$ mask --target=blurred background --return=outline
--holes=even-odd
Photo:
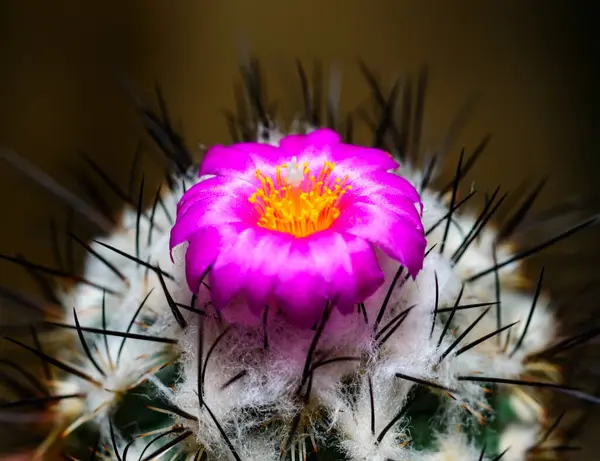
[[[361,57],[389,86],[398,75],[414,74],[424,62],[430,66],[430,85],[425,109],[424,148],[436,146],[464,101],[475,94],[478,98],[475,112],[448,155],[456,159],[463,144],[472,149],[486,132],[492,133],[492,142],[472,175],[477,185],[492,191],[498,185],[510,190],[527,178],[538,179],[547,174],[550,181],[539,202],[540,208],[569,196],[595,194],[600,176],[597,166],[600,147],[599,43],[595,1],[475,1],[333,0],[292,2],[277,0],[176,0],[30,1],[6,0],[0,2],[0,144],[6,145],[74,191],[81,193],[78,150],[83,150],[119,183],[126,185],[134,152],[140,140],[149,145],[132,102],[119,83],[125,76],[145,101],[153,102],[154,83],[160,83],[174,120],[179,121],[189,147],[229,141],[223,110],[234,108],[233,84],[239,80],[239,57],[251,53],[260,59],[266,75],[270,99],[278,103],[279,113],[289,119],[302,107],[294,60],[300,59],[309,67],[315,59],[342,68],[342,112],[352,110],[369,97],[369,89],[355,64]],[[60,225],[65,219],[65,207],[2,162],[0,166],[0,206],[2,210],[0,253],[20,253],[37,262],[52,265],[54,256],[49,241],[49,216],[55,216]],[[1,285],[25,291],[36,290],[26,272],[0,260]],[[584,267],[588,278],[596,273],[593,255],[598,255],[597,239],[588,239]],[[27,314],[22,310],[1,310],[4,325]],[[572,276],[576,270],[572,258],[567,265],[555,265]],[[17,354],[0,342],[1,354]],[[152,164],[151,156],[145,156],[141,169]],[[108,205],[117,210],[119,201],[110,197]]]

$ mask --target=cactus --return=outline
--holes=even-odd
[[[463,150],[451,182],[437,187],[442,152],[425,159],[419,142],[427,72],[421,72],[414,96],[406,86],[400,123],[393,117],[399,86],[387,98],[365,67],[376,109],[373,148],[352,145],[352,119],[339,120],[335,103],[338,86],[334,80],[323,124],[319,87],[309,88],[303,67],[299,67],[305,103],[304,114],[285,129],[268,111],[257,66],[253,64],[243,72],[246,94],[238,99],[238,113],[229,116],[233,145],[211,147],[198,166],[171,124],[161,96],[161,114],[140,106],[147,131],[172,165],[166,184],[157,189],[150,207],[144,207],[142,178],[137,200],[128,200],[113,229],[83,245],[88,251],[82,275],[55,291],[64,311],[34,329],[34,345],[12,336],[8,340],[45,360],[49,372],[29,398],[0,404],[2,412],[41,404],[52,413],[52,428],[36,453],[41,457],[55,444],[72,459],[141,460],[220,460],[334,459],[360,461],[410,460],[414,461],[551,459],[567,449],[566,439],[548,413],[549,392],[596,403],[598,398],[566,385],[554,358],[565,348],[592,338],[593,331],[558,342],[560,327],[543,286],[544,270],[530,283],[523,269],[524,259],[594,223],[591,218],[528,248],[518,248],[512,238],[540,190],[537,186],[502,223],[496,217],[507,196],[496,189],[478,210],[476,190],[465,190],[462,180],[486,146],[488,137],[469,154]],[[10,261],[63,276],[17,257]]]

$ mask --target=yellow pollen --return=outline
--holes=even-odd
[[[261,217],[257,224],[264,228],[288,233],[298,237],[303,237],[330,227],[340,214],[340,204],[342,196],[353,187],[347,184],[348,176],[341,178],[332,176],[335,166],[333,162],[325,161],[317,176],[311,173],[307,162],[299,166],[295,156],[289,164],[283,164],[275,168],[275,177],[271,178],[257,169],[255,175],[261,185],[248,199],[255,207]]]

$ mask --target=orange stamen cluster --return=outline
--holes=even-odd
[[[312,175],[306,162],[301,166],[297,165],[295,157],[290,164],[283,164],[275,168],[275,176],[274,180],[257,169],[255,176],[262,184],[248,199],[260,214],[260,218],[257,224],[264,228],[288,233],[298,237],[303,237],[328,228],[340,216],[340,204],[342,196],[353,187],[347,184],[348,177],[341,179],[332,177],[335,164],[326,160],[317,177]],[[282,168],[287,170],[287,175],[282,176]]]

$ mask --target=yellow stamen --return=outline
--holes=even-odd
[[[257,224],[262,227],[288,233],[298,237],[303,237],[330,227],[340,214],[340,204],[342,196],[353,187],[347,184],[349,177],[339,178],[331,178],[335,166],[333,162],[325,161],[317,176],[312,174],[307,164],[299,165],[295,156],[289,164],[283,164],[275,168],[275,177],[271,178],[257,169],[255,175],[261,185],[248,199],[260,214],[260,218]]]

